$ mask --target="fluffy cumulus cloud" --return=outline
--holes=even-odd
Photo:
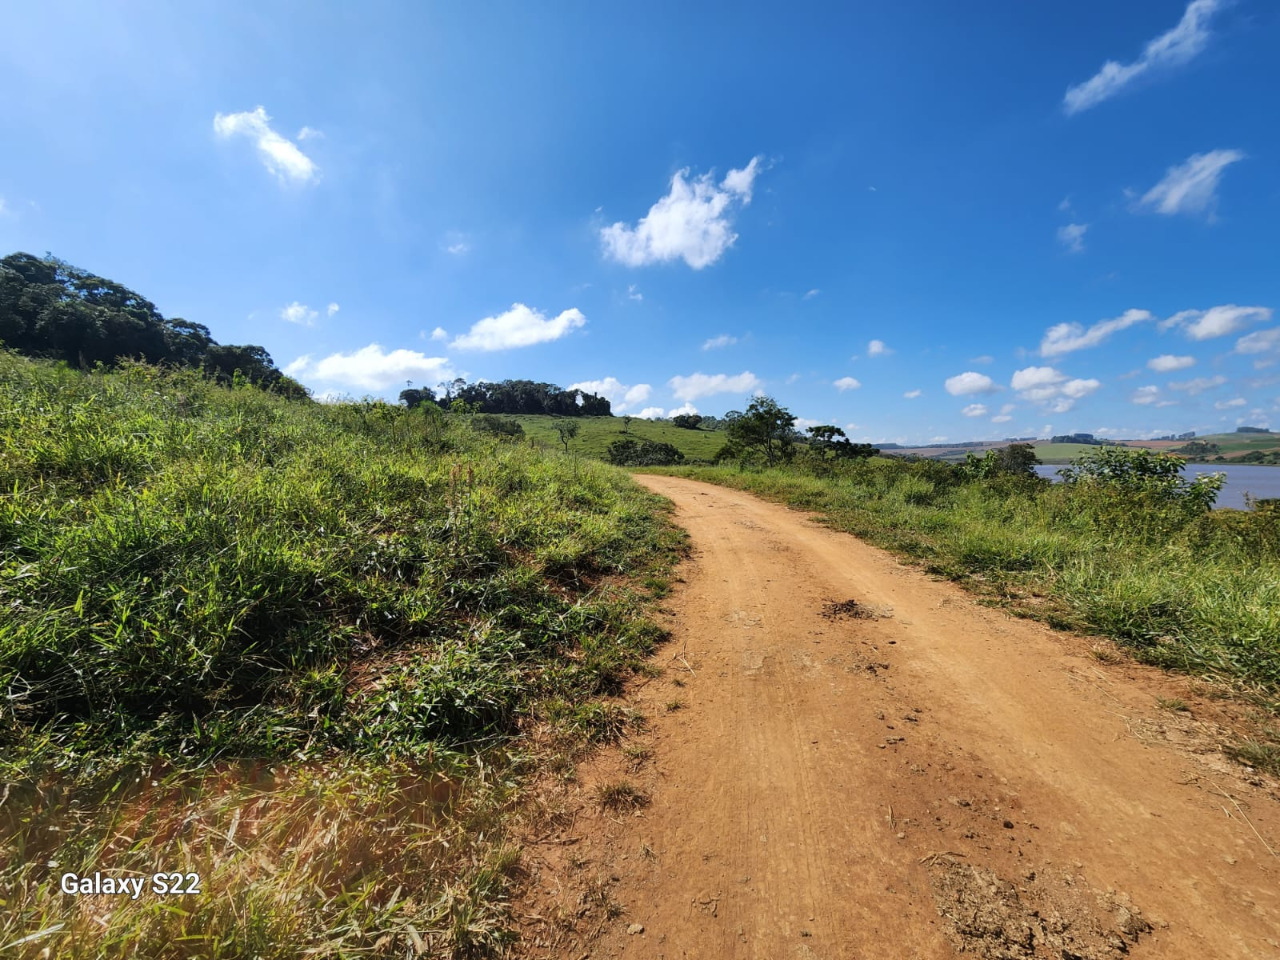
[[[1191,0],[1177,26],[1147,43],[1137,59],[1126,64],[1108,60],[1091,79],[1068,88],[1063,103],[1067,115],[1076,114],[1112,97],[1143,75],[1175,68],[1189,62],[1204,49],[1210,38],[1209,23],[1214,14],[1226,4],[1229,0]]]
[[[883,340],[874,339],[869,342],[867,350],[867,355],[872,358],[890,355],[894,351],[886,345]]]
[[[688,376],[677,376],[670,379],[669,385],[675,398],[684,401],[691,401],[707,396],[722,393],[749,393],[758,389],[762,382],[749,370],[736,375],[717,374],[709,375],[698,372]]]
[[[984,404],[978,403],[973,403],[964,407],[961,412],[965,417],[979,417],[984,416],[988,413],[988,409]]]
[[[1179,312],[1160,323],[1161,331],[1180,327],[1189,339],[1200,341],[1233,334],[1254,323],[1270,321],[1272,314],[1271,308],[1256,306],[1238,306],[1233,304],[1212,307],[1207,310],[1187,310]]]
[[[624,385],[614,377],[607,377],[602,379],[579,382],[570,385],[570,389],[575,389],[605,397],[609,400],[615,412],[623,412],[649,399],[652,389],[650,384]]]
[[[701,349],[706,350],[718,349],[736,344],[739,340],[735,337],[727,334],[723,334],[709,339],[704,342]]]
[[[643,409],[634,415],[642,419],[654,419],[664,417],[664,409],[659,406],[651,406]]]
[[[1162,373],[1175,371],[1188,368],[1196,364],[1196,359],[1190,356],[1178,356],[1166,354],[1148,360],[1147,367],[1151,370]]]
[[[990,393],[999,389],[992,379],[986,375],[971,371],[967,371],[947,379],[944,384],[946,391],[954,396],[964,396],[968,395]]]
[[[339,304],[335,302],[332,302],[327,305],[326,312],[327,317],[331,318],[339,312],[340,308]]]
[[[429,338],[433,341],[446,341],[448,338],[448,333],[444,328],[437,326],[432,331]]]
[[[1054,368],[1046,366],[1034,366],[1015,371],[1010,385],[1022,399],[1035,403],[1055,413],[1069,412],[1077,401],[1095,392],[1102,385],[1098,379],[1071,378]]]
[[[1225,167],[1245,158],[1245,154],[1237,150],[1216,150],[1205,154],[1192,155],[1183,163],[1169,168],[1164,178],[1147,192],[1137,203],[1138,209],[1169,215],[1184,213],[1213,215],[1217,202],[1217,189]]]
[[[1084,240],[1089,224],[1080,224],[1072,223],[1060,227],[1057,232],[1058,241],[1071,253],[1081,253],[1085,250]]]
[[[1132,403],[1140,405],[1149,405],[1155,403],[1160,397],[1159,387],[1152,385],[1138,387],[1130,397]]]
[[[517,302],[509,310],[496,316],[484,318],[473,325],[468,332],[455,338],[450,345],[456,349],[491,351],[523,347],[556,340],[585,325],[586,317],[576,308],[567,309],[551,319],[539,311]]]
[[[700,411],[691,403],[687,402],[679,407],[673,408],[667,411],[667,416],[672,417],[684,415],[697,415]]]
[[[1044,357],[1052,357],[1099,345],[1115,333],[1137,324],[1155,319],[1152,314],[1145,310],[1129,309],[1120,317],[1099,321],[1086,329],[1079,323],[1060,323],[1049,328],[1042,339],[1039,353]]]
[[[408,381],[433,384],[453,379],[455,375],[446,358],[430,357],[415,351],[400,349],[387,352],[376,342],[351,353],[334,353],[315,362],[309,354],[300,357],[284,369],[287,374],[311,382],[317,382],[366,391],[381,391]]]
[[[860,381],[852,377],[846,376],[834,381],[833,385],[841,392],[853,389],[859,389],[861,385]]]
[[[272,129],[269,117],[261,105],[251,111],[229,114],[216,113],[213,126],[216,135],[224,139],[243,137],[253,141],[260,158],[267,170],[285,183],[304,184],[313,183],[319,179],[319,168],[296,144]]]
[[[1168,385],[1170,389],[1185,392],[1192,396],[1197,395],[1208,390],[1216,388],[1228,382],[1228,378],[1222,375],[1217,375],[1213,377],[1200,377],[1185,381],[1171,382]]]
[[[904,392],[903,397],[906,399],[915,399],[920,397],[923,391],[919,389],[915,389]]]
[[[731,170],[718,185],[710,173],[689,180],[689,169],[680,170],[673,176],[668,194],[653,205],[646,216],[633,226],[619,221],[601,230],[600,234],[606,255],[617,262],[634,267],[682,259],[692,268],[700,269],[716,262],[738,238],[732,227],[732,215],[735,208],[750,203],[754,181],[761,168],[761,157],[754,157],[745,168]]]
[[[280,310],[280,318],[288,322],[310,327],[318,316],[318,312],[296,301],[295,301]]]

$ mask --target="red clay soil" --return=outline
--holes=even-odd
[[[677,478],[642,476],[639,482],[673,500],[695,550],[669,606],[673,640],[654,658],[664,671],[628,696],[649,718],[647,730],[589,760],[558,798],[552,827],[527,845],[527,892],[517,905],[521,956],[567,958],[1117,958],[1280,958],[1280,804],[1276,784],[1224,758],[1222,712],[1190,682],[1130,663],[1106,664],[1090,655],[1089,641],[1014,618],[813,519],[744,493]],[[634,808],[601,806],[599,792],[625,779],[649,801]],[[1174,696],[1187,702],[1190,711],[1166,709]]]

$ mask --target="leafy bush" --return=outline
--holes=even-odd
[[[644,439],[620,439],[610,444],[606,456],[609,463],[619,466],[668,466],[683,463],[685,455],[672,444]]]

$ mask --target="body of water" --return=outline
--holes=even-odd
[[[1227,475],[1226,483],[1219,493],[1216,508],[1246,509],[1245,494],[1258,499],[1280,498],[1280,466],[1268,466],[1252,464],[1215,464],[1193,463],[1186,466],[1184,476],[1194,476],[1204,473],[1222,472]],[[1035,467],[1037,474],[1058,481],[1057,473],[1063,466],[1042,464]]]

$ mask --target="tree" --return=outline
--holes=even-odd
[[[726,430],[729,439],[717,455],[717,459],[744,459],[754,454],[762,455],[770,466],[790,459],[794,450],[794,425],[796,417],[770,397],[760,396],[751,400],[745,413],[729,421]]]
[[[1032,477],[1036,476],[1034,468],[1040,461],[1033,445],[1028,443],[1014,443],[1002,448],[989,450],[981,458],[972,453],[966,454],[966,461],[960,467],[963,476],[970,480],[985,480],[996,476],[1005,475]]]
[[[680,414],[673,417],[671,423],[678,428],[694,430],[698,428],[703,418],[696,414]]]
[[[559,439],[563,446],[566,454],[569,452],[569,441],[573,438],[577,436],[580,424],[572,420],[557,420],[555,424]]]
[[[429,388],[410,388],[400,391],[399,401],[410,409],[414,409],[425,403],[435,405],[436,399],[434,392]]]
[[[863,459],[876,456],[880,453],[879,448],[867,443],[853,443],[849,441],[843,429],[832,425],[818,425],[808,428],[809,438],[809,448],[819,453],[823,458],[838,459]]]
[[[631,422],[633,418],[629,415],[625,415],[622,417],[623,423],[623,427],[622,431],[625,435],[625,433],[629,433],[629,429]]]

